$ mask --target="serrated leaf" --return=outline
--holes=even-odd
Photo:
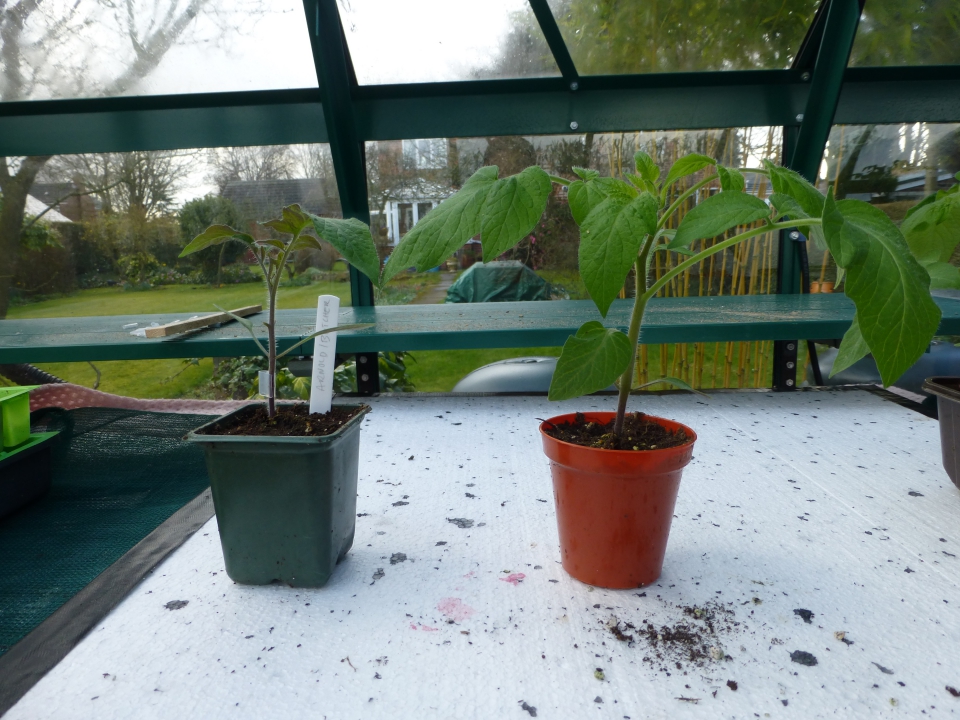
[[[807,181],[801,174],[775,164],[765,159],[764,164],[770,173],[770,183],[775,193],[780,193],[794,198],[803,210],[807,217],[820,217],[823,213],[823,205],[824,199],[823,194]]]
[[[441,203],[417,223],[404,237],[394,250],[383,271],[382,284],[401,271],[412,266],[419,271],[425,271],[437,266],[470,239],[481,232],[481,213],[487,193],[497,180],[498,167],[488,166],[480,169],[472,175],[458,192]]]
[[[714,237],[735,226],[748,224],[769,216],[770,210],[766,203],[753,195],[737,192],[721,192],[702,201],[688,211],[680,222],[675,235],[668,247],[672,250],[688,247],[692,242],[698,239]]]
[[[597,176],[585,181],[574,181],[568,188],[568,202],[574,221],[580,226],[591,210],[618,188],[618,184],[629,187],[621,181],[611,178],[601,178]],[[638,193],[633,189],[633,197]]]
[[[853,365],[869,354],[870,350],[860,331],[857,314],[855,313],[851,326],[844,335],[839,350],[832,367],[830,377],[834,376]]]
[[[579,266],[582,279],[586,287],[602,316],[606,315],[610,305],[620,292],[629,271],[637,259],[641,244],[645,236],[655,231],[657,222],[657,201],[650,193],[645,192],[632,199],[616,194],[609,196],[593,209],[581,225],[579,252]]]
[[[679,179],[710,166],[714,166],[717,164],[714,159],[704,155],[692,153],[677,160],[671,167],[663,184],[663,193],[665,193],[670,185]]]
[[[256,246],[254,238],[247,233],[243,233],[225,225],[214,225],[209,227],[202,233],[194,238],[182,251],[179,257],[183,257],[211,246],[221,244],[230,240],[236,240],[242,242],[252,248]]]
[[[634,156],[636,171],[640,176],[651,183],[655,183],[658,179],[661,173],[660,168],[648,154],[642,151],[637,151]]]
[[[540,167],[532,166],[515,175],[498,180],[487,193],[481,216],[481,238],[484,262],[493,261],[500,255],[513,247],[533,230],[544,211],[553,185],[549,175]]]
[[[380,275],[380,260],[369,227],[364,223],[356,219],[325,218],[310,214],[309,218],[318,237],[332,245],[343,257],[346,261],[365,274],[377,288],[381,286]]]
[[[599,172],[595,170],[578,167],[573,167],[573,172],[584,181],[594,180],[599,178]]]
[[[793,170],[777,166],[768,161],[763,161],[770,174],[771,185],[775,194],[790,196],[795,202],[794,211],[787,213],[796,221],[809,218],[818,218],[822,216],[824,211],[824,196],[804,178]],[[819,249],[826,248],[826,243],[822,229],[818,226],[808,226],[808,235]],[[802,211],[802,215],[797,214],[796,207]]]
[[[717,172],[720,179],[722,192],[742,192],[745,187],[745,178],[737,169],[731,169],[717,165]]]
[[[823,227],[828,245],[838,265],[845,270],[844,291],[856,304],[859,331],[874,357],[885,385],[891,385],[925,352],[939,324],[940,310],[929,294],[930,276],[914,257],[900,231],[881,210],[864,202],[853,200],[834,201],[831,191],[825,199],[823,219]]]
[[[310,217],[302,210],[298,204],[282,207],[280,219],[272,220],[262,223],[265,226],[270,227],[279,232],[293,235],[297,235],[310,225]]]
[[[612,384],[626,369],[630,362],[633,351],[629,338],[619,330],[607,329],[598,321],[590,321],[581,326],[575,335],[569,337],[564,345],[553,375],[547,397],[555,401],[571,399],[601,390]]]

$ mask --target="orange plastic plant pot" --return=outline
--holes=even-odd
[[[660,576],[682,471],[690,461],[697,436],[692,429],[674,421],[651,416],[646,417],[673,431],[683,429],[691,441],[679,447],[645,451],[620,451],[591,448],[556,440],[544,431],[545,427],[573,422],[575,413],[552,417],[540,425],[544,449],[551,465],[563,568],[573,577],[587,584],[607,588],[634,588],[652,583]],[[606,423],[613,419],[614,412],[583,413],[588,421]]]

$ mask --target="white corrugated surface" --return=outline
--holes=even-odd
[[[557,718],[816,718],[937,717],[960,714],[960,701],[944,688],[960,686],[960,502],[960,494],[941,469],[937,423],[864,392],[821,393],[716,395],[710,402],[688,396],[651,397],[643,409],[687,422],[700,434],[694,460],[684,475],[663,576],[644,592],[593,590],[567,577],[560,566],[551,487],[534,420],[577,408],[539,398],[380,398],[364,424],[356,543],[326,588],[313,591],[235,586],[224,574],[214,520],[174,554],[6,716],[19,718],[517,718]],[[709,603],[727,608],[712,643],[728,660],[654,662],[649,641],[619,642],[605,625],[611,616],[634,625],[704,625],[679,609]],[[816,656],[815,668],[790,661],[796,649]],[[578,406],[612,408],[613,398],[592,398]],[[461,530],[447,518],[474,519],[474,527]],[[189,602],[180,610],[164,609],[171,599]],[[794,610],[813,611],[809,625]],[[843,630],[851,646],[834,637]]]

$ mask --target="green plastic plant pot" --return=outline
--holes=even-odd
[[[17,387],[0,388],[0,428],[2,428],[2,449],[11,449],[26,442],[30,437],[30,409],[29,392],[37,386],[19,386]]]
[[[227,575],[240,584],[264,585],[279,581],[294,587],[322,587],[352,545],[355,531],[360,425],[369,407],[360,405],[361,412],[333,434],[322,437],[278,437],[203,435],[204,430],[251,411],[248,405],[190,432],[188,439],[204,447]]]

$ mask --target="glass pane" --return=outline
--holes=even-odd
[[[833,186],[837,198],[851,198],[869,202],[882,210],[899,226],[908,210],[924,198],[942,189],[947,189],[956,183],[955,175],[960,169],[960,124],[915,123],[899,125],[863,125],[833,126],[820,168],[819,187],[824,192]],[[836,267],[827,250],[807,243],[811,266],[811,281],[820,284],[814,289],[823,289],[822,283],[827,283],[827,291],[833,291],[836,278]],[[960,267],[960,254],[950,260]]]
[[[282,206],[297,203],[310,212],[332,217],[340,217],[340,205],[328,144],[230,148],[165,152],[108,153],[5,160],[9,173],[23,176],[39,170],[26,199],[19,254],[11,279],[0,277],[0,302],[9,295],[9,304],[0,304],[0,318],[17,319],[179,313],[205,314],[266,302],[262,272],[240,243],[228,243],[179,259],[183,246],[211,224],[226,224],[264,237],[269,231],[255,223],[277,217]],[[64,379],[121,395],[144,397],[226,397],[251,390],[255,372],[244,374],[253,365],[228,361],[216,369],[209,358],[191,362],[164,360],[126,362],[42,364],[42,368]],[[315,308],[318,294],[338,295],[343,306],[351,303],[348,269],[333,248],[322,242],[323,249],[301,251],[280,286],[278,308]],[[141,329],[157,318],[143,319]]]
[[[618,2],[598,3],[585,0],[548,0],[580,75],[625,74],[688,71],[788,68],[813,19],[819,0],[723,0],[707,3],[696,0],[665,2]]]
[[[757,165],[763,158],[779,159],[782,135],[777,127],[701,131],[641,132],[552,136],[426,139],[367,143],[366,150],[370,206],[382,257],[387,257],[399,241],[422,216],[450,195],[482,165],[498,165],[501,176],[513,174],[532,164],[540,164],[553,174],[575,180],[573,166],[590,167],[609,177],[632,171],[633,153],[642,148],[658,161],[664,175],[677,158],[692,151],[708,154],[730,166]],[[577,270],[579,231],[570,214],[564,189],[556,185],[539,225],[531,235],[492,264],[483,265],[480,238],[473,238],[443,263],[429,272],[403,272],[387,284],[377,304],[428,304],[450,302],[482,302],[495,296],[498,300],[585,300],[590,298]],[[772,343],[703,343],[672,346],[644,346],[639,374],[647,381],[665,374],[683,377],[700,387],[741,387],[770,386]],[[776,239],[770,233],[714,257],[664,289],[662,296],[767,294],[776,291]],[[449,391],[466,374],[484,364],[520,356],[556,356],[559,347],[460,351],[414,352],[407,365],[412,383],[419,391]],[[662,253],[650,272],[653,279],[678,264],[678,255]],[[749,189],[763,198],[770,192],[764,180],[752,183]],[[702,171],[674,187],[676,195],[704,176]],[[621,296],[629,298],[634,294],[634,279],[629,277]],[[718,241],[713,239],[697,243],[696,250]],[[471,275],[455,286],[469,269]]]
[[[869,0],[864,7],[849,64],[853,66],[890,66],[960,64],[960,44],[957,39],[960,22],[960,2],[953,0]]]
[[[483,2],[449,2],[445,0],[340,0],[340,11],[359,84],[381,84],[554,76],[560,73],[526,0],[487,0]]]
[[[3,101],[317,87],[317,81],[302,4],[297,0],[236,0],[230,3],[199,3],[182,0],[130,0],[124,3],[57,1],[42,3],[19,3],[5,11],[0,19],[0,97]]]

